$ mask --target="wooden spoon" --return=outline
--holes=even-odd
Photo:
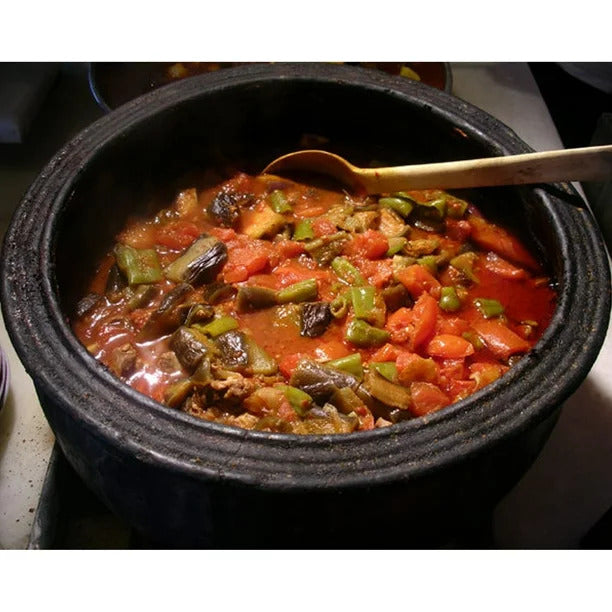
[[[338,155],[320,150],[301,150],[278,157],[264,169],[264,173],[275,174],[289,170],[298,171],[309,171],[330,176],[353,188],[371,194],[385,193],[405,190],[434,188],[445,189],[541,183],[564,181],[599,181],[612,179],[612,145],[604,145],[470,160],[391,167],[369,168],[356,167]]]

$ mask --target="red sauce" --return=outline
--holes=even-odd
[[[192,188],[181,193],[168,209],[154,219],[131,221],[116,240],[137,255],[152,250],[159,266],[155,280],[129,280],[129,272],[115,250],[102,261],[88,289],[93,296],[81,303],[81,315],[72,322],[76,334],[95,356],[135,389],[198,417],[249,428],[296,433],[331,433],[372,429],[439,410],[497,379],[536,343],[551,320],[557,295],[534,256],[510,233],[484,219],[473,205],[438,190],[394,194],[395,202],[383,198],[358,197],[283,180],[239,174],[225,183],[198,193]],[[192,281],[173,307],[170,323],[162,317],[163,300],[188,277],[172,278],[169,266],[201,240],[217,249],[220,259],[210,279]],[[308,382],[318,366],[347,378],[322,391]],[[181,343],[187,336],[200,345],[195,359]],[[231,325],[220,336],[210,330],[211,322]],[[283,291],[295,291],[297,283],[301,293],[283,299]],[[354,300],[372,300],[364,312]],[[118,285],[109,288],[109,273],[115,273]],[[247,302],[253,290],[263,303]],[[326,365],[330,361],[346,357],[350,362]],[[339,262],[353,271],[339,273]]]

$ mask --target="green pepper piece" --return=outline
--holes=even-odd
[[[402,197],[398,194],[397,195],[383,197],[378,200],[379,205],[383,207],[389,208],[400,214],[403,217],[408,217],[414,208],[414,204],[411,199]]]
[[[121,244],[117,244],[114,250],[115,257],[118,267],[127,279],[129,285],[133,285],[159,282],[163,277],[162,272],[155,249],[136,249],[128,245]]]
[[[418,258],[416,263],[420,264],[426,268],[435,276],[438,271],[438,258],[434,255],[426,255]]]
[[[344,257],[335,257],[331,263],[332,269],[339,278],[351,285],[364,285],[365,281],[359,270]]]
[[[433,200],[425,202],[420,202],[419,205],[420,206],[427,209],[430,214],[434,217],[439,219],[443,219],[446,214],[446,197],[442,196]]]
[[[454,197],[447,201],[447,215],[454,219],[461,219],[464,215],[466,211],[468,206],[467,202],[458,198]]]
[[[446,286],[441,288],[440,295],[439,303],[439,307],[443,310],[447,312],[455,312],[461,308],[461,302],[455,289],[453,286]]]
[[[298,388],[288,385],[278,385],[275,387],[281,389],[296,413],[300,416],[304,416],[306,412],[313,403],[313,399],[309,394]]]
[[[363,367],[360,353],[354,353],[347,356],[326,362],[326,365],[354,375],[360,382],[363,378]]]
[[[347,293],[336,296],[330,304],[330,311],[333,317],[337,319],[341,319],[345,317],[348,312],[349,302]]]
[[[466,331],[461,334],[464,339],[468,341],[473,345],[476,350],[484,349],[485,345],[483,341],[475,332],[471,331]]]
[[[351,287],[350,291],[350,295],[354,313],[357,319],[369,319],[375,306],[375,287],[367,286],[362,287]]]
[[[288,286],[276,292],[276,299],[279,304],[292,303],[296,303],[316,300],[318,293],[318,287],[316,279],[308,279]]]
[[[254,374],[271,375],[275,374],[278,370],[278,363],[260,346],[251,338],[247,336],[248,368]]]
[[[268,200],[269,204],[274,211],[281,214],[291,212],[292,208],[286,196],[283,191],[277,189],[271,192],[268,196]]]
[[[395,362],[370,362],[370,368],[374,369],[377,372],[382,376],[391,382],[397,382],[397,368]]]
[[[449,261],[450,265],[463,273],[466,278],[475,283],[479,282],[474,272],[473,268],[478,256],[475,252],[469,251],[456,256]]]
[[[485,318],[487,319],[504,314],[505,310],[502,304],[498,300],[485,298],[477,298],[473,300],[474,304]]]
[[[224,333],[238,328],[238,322],[233,317],[227,316],[222,316],[204,325],[200,324],[192,324],[194,328],[214,338],[219,336]]]
[[[382,345],[389,339],[390,335],[387,331],[372,326],[360,319],[354,319],[349,325],[346,331],[345,338],[356,346],[363,347],[370,347]]]
[[[294,230],[293,236],[293,240],[299,241],[304,240],[312,239],[315,237],[313,228],[312,227],[312,221],[309,219],[301,219],[297,224]]]
[[[400,252],[407,243],[407,238],[400,236],[394,236],[388,238],[389,247],[387,251],[386,256],[390,257]]]

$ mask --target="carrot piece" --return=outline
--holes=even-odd
[[[513,354],[526,352],[530,347],[529,342],[522,338],[506,326],[496,321],[490,320],[480,320],[472,323],[473,328],[484,341],[487,347],[492,354],[501,359],[507,359]]]
[[[470,215],[469,220],[472,230],[470,238],[481,247],[494,252],[504,258],[531,269],[537,270],[539,266],[536,261],[526,248],[521,245],[518,240],[504,229],[492,223],[477,215]]]
[[[426,353],[432,356],[447,359],[461,359],[473,354],[475,351],[474,346],[467,340],[459,336],[448,334],[440,334],[435,336],[430,340],[425,349]]]
[[[396,274],[397,280],[404,285],[404,286],[415,300],[421,295],[426,292],[430,294],[437,299],[439,297],[441,286],[440,282],[435,278],[427,268],[419,264],[414,264],[405,268],[399,270]]]
[[[413,382],[410,386],[410,391],[412,399],[412,404],[410,411],[416,416],[421,416],[438,410],[446,406],[451,403],[449,397],[435,385],[430,382]]]

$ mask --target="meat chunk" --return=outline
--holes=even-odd
[[[134,372],[138,363],[138,354],[136,348],[128,342],[113,351],[111,361],[111,368],[119,377],[126,377]]]

